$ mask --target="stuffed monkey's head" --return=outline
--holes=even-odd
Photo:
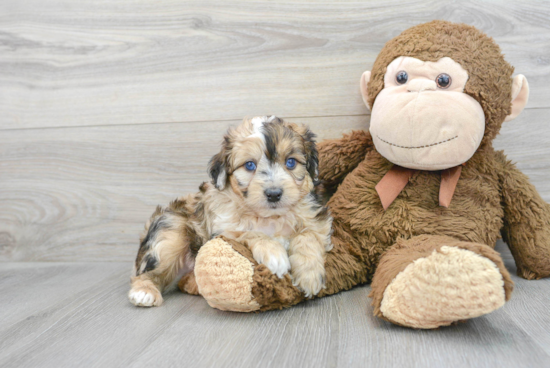
[[[523,109],[527,102],[529,90],[525,77],[521,75],[512,78],[513,68],[505,61],[497,44],[490,38],[474,27],[442,21],[434,21],[408,29],[387,43],[377,58],[372,71],[365,72],[361,79],[361,91],[366,105],[372,111],[370,130],[377,151],[394,164],[413,169],[430,170],[441,170],[467,162],[479,148],[490,143],[498,133],[503,122],[515,118]]]

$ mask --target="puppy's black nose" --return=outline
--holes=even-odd
[[[279,188],[268,188],[270,189],[266,189],[265,192],[264,192],[269,202],[277,202],[281,199],[283,192],[283,190]]]

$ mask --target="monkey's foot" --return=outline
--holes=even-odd
[[[513,284],[498,254],[486,245],[460,242],[451,238],[439,237],[435,238],[417,237],[403,242],[396,247],[391,249],[383,256],[373,279],[371,296],[375,307],[375,314],[393,323],[413,328],[430,329],[481,316],[500,308],[510,296]],[[424,238],[423,249],[402,246],[407,242],[418,242],[419,238]]]
[[[279,309],[293,305],[303,300],[303,295],[297,288],[292,285],[292,280],[288,274],[281,279],[271,273],[265,265],[259,264],[255,261],[250,250],[245,246],[235,241],[221,237],[211,240],[201,247],[196,259],[194,272],[199,293],[205,298],[210,306],[222,310],[240,312],[248,312],[262,310]]]

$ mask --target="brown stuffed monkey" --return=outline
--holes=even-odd
[[[500,256],[493,248],[502,234],[516,261],[519,276],[530,279],[550,276],[550,206],[544,202],[528,179],[498,151],[491,145],[503,122],[515,118],[524,108],[530,91],[523,75],[512,77],[513,68],[506,62],[494,41],[474,27],[442,21],[435,21],[410,28],[386,44],[374,64],[372,72],[365,72],[361,79],[361,93],[371,113],[370,132],[354,132],[339,139],[319,143],[320,178],[332,194],[328,204],[333,220],[332,250],[326,254],[326,286],[316,297],[333,294],[362,283],[371,282],[371,296],[375,315],[397,324],[417,328],[435,328],[488,313],[500,307],[510,298],[513,284]],[[200,292],[212,306],[223,310],[244,311],[267,310],[291,306],[305,300],[288,275],[280,279],[254,260],[247,246],[219,237],[201,247],[196,260],[195,273],[180,281],[180,289],[193,293]]]

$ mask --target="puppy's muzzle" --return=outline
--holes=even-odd
[[[281,197],[282,197],[283,191],[281,188],[268,188],[270,189],[266,189],[264,192],[267,198],[268,202],[276,202],[280,201]]]

